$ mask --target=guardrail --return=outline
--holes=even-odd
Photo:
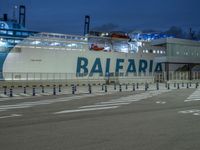
[[[200,72],[176,72],[172,71],[168,73],[168,79],[170,80],[167,80],[167,74],[166,72],[158,73],[139,73],[141,74],[135,73],[130,73],[128,74],[120,73],[100,74],[94,74],[90,75],[80,74],[78,75],[74,73],[40,73],[42,72],[36,73],[12,72],[3,72],[3,78],[1,78],[1,84],[3,84],[3,82],[13,84],[18,84],[23,83],[27,84],[36,83],[54,84],[58,83],[73,84],[94,84],[92,83],[101,84],[113,84],[132,83],[136,82],[141,83],[147,82],[145,83],[166,82],[175,82],[186,81],[184,82],[191,81],[196,81],[200,80]]]

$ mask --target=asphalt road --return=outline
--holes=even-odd
[[[154,90],[153,91],[117,92],[71,95],[49,96],[12,99],[0,99],[0,149],[3,150],[200,150],[200,89],[190,88],[192,89]]]

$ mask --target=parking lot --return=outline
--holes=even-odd
[[[122,85],[121,90],[118,85],[115,90],[114,85],[107,86],[107,92],[105,92],[105,87],[99,86],[92,86],[92,93],[88,91],[89,86],[78,87],[76,92],[72,94],[72,87],[62,88],[60,93],[57,87],[55,96],[52,88],[45,89],[45,93],[50,93],[45,95],[39,94],[39,89],[33,97],[31,88],[29,94],[25,95],[20,95],[22,89],[23,94],[23,88],[16,89],[15,96],[0,98],[0,141],[1,149],[12,150],[10,149],[21,150],[32,150],[39,149],[46,150],[65,149],[82,150],[95,149],[99,150],[106,149],[119,150],[124,149],[147,150],[175,150],[179,149],[184,150],[188,149],[197,150],[200,148],[199,140],[200,138],[200,87],[196,88],[196,84],[188,85],[177,85],[171,84],[169,87],[164,84],[160,84],[158,90],[156,84],[148,85],[147,90],[144,85],[135,86],[135,91],[132,85]]]

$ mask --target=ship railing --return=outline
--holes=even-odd
[[[31,31],[20,30],[8,29],[0,29],[0,36],[13,37],[18,37],[25,38],[29,36],[33,36],[35,34],[39,32]]]
[[[34,38],[35,37],[42,39],[50,39],[59,40],[57,39],[61,40],[76,41],[87,41],[87,37],[79,35],[74,35],[64,34],[52,33],[40,32],[42,33],[34,34]]]

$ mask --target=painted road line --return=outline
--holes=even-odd
[[[67,110],[56,112],[52,114],[61,114],[70,113],[79,112],[92,111],[100,110],[113,109],[120,107],[118,106],[113,106],[109,107],[99,107],[91,108],[81,109]]]
[[[199,113],[200,111],[200,110],[196,109],[190,109],[192,110],[179,111],[179,113],[187,114],[194,113]]]
[[[11,118],[15,117],[19,117],[23,115],[19,114],[10,114],[12,115],[4,116],[0,116],[0,119]]]
[[[200,99],[188,99],[184,100],[184,102],[196,101],[200,101]]]
[[[102,102],[96,103],[99,104],[108,104],[117,103],[121,103],[132,102],[136,102],[140,100],[115,100],[117,101],[111,100],[113,101]]]
[[[166,104],[166,102],[164,101],[156,101],[156,104]]]
[[[78,96],[74,96],[70,97],[61,98],[46,100],[42,100],[31,102],[24,102],[16,104],[10,105],[1,105],[0,107],[0,111],[4,111],[12,109],[17,109],[28,108],[42,105],[46,105],[60,102],[65,102],[73,100],[77,100],[83,98],[93,97],[97,95],[90,94],[92,95],[85,94],[85,95]]]
[[[127,105],[131,103],[112,103],[110,104],[102,104],[90,105],[78,107],[81,109],[84,108],[89,108],[102,107],[112,106],[119,105]]]

